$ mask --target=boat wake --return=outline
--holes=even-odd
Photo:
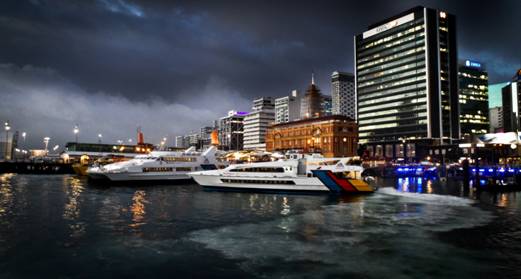
[[[397,196],[402,198],[405,200],[409,200],[413,202],[444,205],[457,206],[466,206],[471,205],[476,203],[476,201],[466,198],[458,197],[454,196],[433,194],[427,194],[408,192],[399,191],[394,188],[390,187],[384,187],[378,189],[378,193],[388,195]]]
[[[317,210],[310,210],[300,214],[284,216],[276,220],[195,231],[189,234],[188,239],[202,244],[207,248],[221,252],[228,258],[241,261],[241,269],[260,277],[313,278],[335,277],[348,275],[379,278],[401,277],[420,278],[431,277],[433,273],[440,277],[466,277],[479,276],[479,272],[489,267],[475,267],[473,252],[440,242],[434,234],[463,228],[470,228],[483,225],[489,222],[493,217],[490,213],[472,205],[471,201],[455,197],[403,193],[383,188],[379,194],[354,202],[326,205]],[[452,267],[456,265],[462,267],[456,271]]]

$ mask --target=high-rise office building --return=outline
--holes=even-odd
[[[503,119],[503,127],[505,132],[511,132],[520,130],[521,98],[521,69],[516,72],[516,73],[511,82],[502,88]]]
[[[489,129],[488,104],[488,75],[482,63],[470,60],[467,60],[460,64],[458,69],[459,83],[460,124],[460,133],[461,137],[471,141],[472,135],[483,134],[487,133]]]
[[[490,125],[489,132],[492,133],[497,133],[502,132],[504,131],[503,126],[503,107],[499,106],[500,107],[494,107],[489,109],[489,113]]]
[[[332,97],[328,95],[321,95],[322,99],[321,97],[320,109],[321,111],[320,115],[323,116],[328,116],[332,115]]]
[[[287,96],[275,99],[275,123],[283,123],[293,121],[300,119],[300,110],[301,102],[299,94],[297,90],[293,90],[290,96]]]
[[[312,75],[311,83],[306,91],[306,93],[303,97],[301,103],[301,119],[315,117],[319,117],[323,115],[322,106],[322,102],[323,98],[318,87],[315,84],[314,80],[314,76]]]
[[[367,144],[369,153],[374,156],[392,158],[405,156],[417,158],[426,154],[416,154],[416,150],[426,151],[425,146],[432,146],[438,143],[449,143],[454,139],[459,139],[459,119],[456,33],[455,17],[445,12],[423,7],[416,7],[402,13],[370,26],[367,31],[355,36],[355,73],[357,108],[357,118],[359,125],[359,142]]]
[[[354,74],[335,71],[332,74],[331,80],[332,82],[331,91],[332,103],[332,115],[343,115],[355,120],[356,104],[354,78]]]
[[[219,138],[220,148],[223,150],[243,150],[243,125],[244,117],[249,113],[245,112],[240,112],[231,110],[233,111],[229,111],[227,116],[220,118],[219,123]]]
[[[273,98],[269,97],[264,97],[253,100],[252,112],[244,117],[244,124],[243,143],[244,149],[248,149],[265,150],[266,148],[265,139],[267,130],[270,125],[274,124],[275,118],[275,107]]]

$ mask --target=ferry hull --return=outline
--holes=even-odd
[[[101,180],[119,182],[134,182],[139,181],[146,182],[155,181],[160,182],[175,181],[179,182],[184,181],[189,181],[193,180],[186,174],[177,174],[173,175],[171,174],[165,175],[166,174],[141,173],[134,173],[136,174],[128,173],[104,173],[100,172],[98,173],[89,173],[88,175],[90,180]]]
[[[245,180],[260,181],[262,180],[253,180],[245,177],[226,177],[210,175],[197,175],[193,174],[192,177],[198,184],[205,188],[210,189],[210,188],[222,190],[247,191],[257,191],[280,192],[331,192],[328,188],[321,183],[319,179],[306,177],[300,178],[282,177],[274,178],[263,178],[262,181],[269,182],[265,184],[244,182]],[[233,182],[234,181],[241,181],[242,179],[243,183]]]

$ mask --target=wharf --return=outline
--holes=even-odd
[[[7,173],[30,174],[74,174],[74,171],[72,167],[72,164],[68,163],[42,162],[0,162],[0,173]]]

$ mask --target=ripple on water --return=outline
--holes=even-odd
[[[442,243],[434,237],[433,233],[484,225],[493,218],[490,213],[472,205],[471,201],[455,197],[401,193],[391,190],[383,189],[384,191],[357,202],[344,203],[324,206],[317,210],[309,210],[301,214],[284,216],[278,219],[265,222],[244,224],[196,231],[189,235],[190,240],[204,244],[207,248],[219,251],[230,259],[243,260],[241,266],[244,270],[265,277],[283,276],[291,278],[314,277],[324,277],[348,274],[378,278],[387,277],[407,278],[442,277],[472,277],[478,275],[488,267],[474,263],[475,252]],[[451,267],[458,265],[457,270]]]

